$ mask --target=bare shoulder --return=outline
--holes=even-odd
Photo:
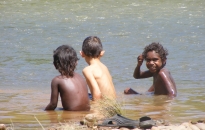
[[[88,66],[84,68],[83,71],[87,71],[91,69],[91,66]]]
[[[74,78],[75,79],[84,80],[83,76],[80,74],[75,72],[74,75],[73,79]]]
[[[57,76],[52,79],[52,84],[54,82],[58,82],[61,76]]]
[[[166,74],[170,74],[170,72],[167,68],[163,68],[159,71],[159,75]]]
[[[70,78],[68,78],[60,75],[55,77],[52,79],[52,84],[60,84],[64,82],[65,80],[69,81],[71,80],[67,80]]]
[[[62,76],[57,76],[53,78],[51,82],[51,87],[54,88],[56,87],[62,82],[61,77]]]
[[[171,75],[169,70],[165,68],[163,68],[159,71],[158,76],[162,78],[167,78],[165,79],[170,78],[171,78]]]
[[[84,68],[82,72],[83,72],[84,75],[86,75],[90,73],[92,69],[92,67],[90,66],[88,66]]]

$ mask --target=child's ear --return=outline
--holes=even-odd
[[[80,55],[83,57],[85,57],[85,55],[83,51],[80,51]]]
[[[166,59],[165,59],[162,61],[164,66],[165,64],[166,66]]]
[[[101,51],[100,56],[101,57],[104,55],[105,51],[103,51],[105,50]]]

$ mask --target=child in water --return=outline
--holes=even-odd
[[[89,101],[87,84],[83,77],[79,74],[75,72],[74,71],[77,65],[78,58],[76,52],[71,46],[67,45],[62,45],[57,48],[54,52],[53,57],[54,61],[53,63],[56,69],[60,72],[59,76],[54,77],[51,83],[51,95],[50,102],[45,109],[46,110],[54,110],[57,106],[59,94],[60,94],[61,98],[62,105],[64,109],[64,110],[73,111],[86,111],[90,110],[90,105]]]
[[[112,78],[107,67],[100,61],[100,59],[103,55],[104,53],[101,41],[97,36],[89,36],[83,41],[82,50],[83,51],[80,51],[81,56],[83,57],[88,64],[88,66],[83,69],[83,74],[85,78],[90,89],[90,91],[92,95],[92,100],[94,101],[102,98],[102,96],[105,96],[109,98],[115,98],[116,96],[115,88],[113,82],[112,83]]]
[[[156,95],[167,95],[171,97],[175,97],[177,94],[176,86],[174,80],[171,75],[169,71],[165,68],[168,52],[161,44],[153,42],[154,43],[152,43],[144,48],[144,52],[140,55],[138,57],[138,63],[134,71],[133,77],[137,79],[153,77],[153,82],[152,86],[148,89],[148,92],[152,92]],[[125,95],[126,94],[137,94],[139,93],[130,88],[128,88],[124,90]],[[144,59],[146,62],[146,67],[149,69],[146,71],[141,71],[141,69],[140,68],[143,62]]]

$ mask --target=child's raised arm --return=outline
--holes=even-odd
[[[138,63],[134,71],[133,77],[136,79],[145,78],[152,77],[153,75],[149,70],[145,71],[141,71],[140,67],[141,67],[142,64],[144,59],[142,55],[142,54],[138,56]]]

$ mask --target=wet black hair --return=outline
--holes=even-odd
[[[85,55],[89,57],[95,58],[99,57],[101,52],[103,49],[101,41],[97,36],[90,36],[88,37],[83,41],[82,50]]]
[[[147,54],[148,52],[153,51],[154,51],[159,54],[159,55],[162,60],[166,60],[167,58],[166,57],[168,54],[168,50],[165,48],[159,43],[154,42],[148,45],[144,48],[144,52],[142,54],[145,60],[146,60]]]
[[[57,48],[57,49],[53,51],[53,60],[54,60],[53,62],[56,68],[61,74],[61,75],[69,77],[73,77],[75,68],[76,68],[77,62],[79,59],[76,52],[71,46],[67,45],[62,45]]]

